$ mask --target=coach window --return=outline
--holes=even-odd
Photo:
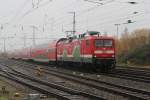
[[[90,44],[89,40],[86,40],[86,47],[89,47],[90,45]]]

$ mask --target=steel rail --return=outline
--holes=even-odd
[[[14,78],[16,76],[31,80],[38,83],[48,86],[52,87],[59,90],[63,90],[65,92],[70,93],[74,95],[83,96],[91,98],[95,100],[106,100],[106,98],[93,94],[84,92],[79,90],[76,90],[63,86],[57,84],[44,81],[34,78],[30,76],[17,71],[11,68],[11,70],[12,70],[16,73],[10,72],[8,72],[12,75],[14,75]],[[2,66],[6,66],[8,67],[10,66],[4,65]]]
[[[141,99],[146,100],[148,98],[148,99],[150,98],[146,96],[145,95],[146,95],[150,95],[150,92],[149,91],[141,90],[125,86],[117,85],[105,82],[99,80],[91,79],[92,78],[78,76],[67,73],[65,73],[67,75],[63,75],[65,74],[63,72],[59,71],[59,72],[55,70],[50,70],[52,71],[47,73],[49,73],[59,77],[65,78],[71,80],[76,81],[83,84],[94,87],[95,88],[100,89],[111,92],[111,93],[115,93],[123,96],[127,96],[133,99],[133,98],[136,99]],[[94,81],[94,82],[98,82],[93,84],[94,83],[91,83]],[[101,86],[99,85],[97,84],[101,84]],[[142,95],[141,94],[143,95],[145,96],[140,96]],[[61,75],[58,74],[62,73],[61,74]],[[122,90],[123,88],[124,90],[124,91]],[[131,91],[130,92],[130,93],[127,92]],[[82,81],[80,80],[83,79]],[[76,76],[76,80],[75,78]],[[106,86],[107,84],[107,88]],[[111,89],[110,87],[111,85]],[[139,91],[140,93],[138,93]],[[73,77],[70,77],[71,76]],[[92,82],[89,82],[90,81]],[[117,88],[119,89],[116,89]]]
[[[114,91],[113,87],[112,89],[107,89],[109,88],[105,89],[107,88],[100,86],[102,87],[98,86],[100,87],[94,85],[88,84],[90,83],[85,83],[85,80],[81,82],[81,81],[78,80],[80,79],[75,79],[77,80],[73,79],[71,80],[77,81],[82,83],[83,84],[89,85],[93,87],[95,86],[95,88],[104,89],[102,90],[109,91],[110,92],[119,94],[124,96],[128,96],[132,98],[135,98],[135,93],[133,92],[139,92],[143,94],[150,95],[150,92],[149,91],[141,90],[129,87],[125,86],[121,86],[120,84],[120,86],[113,84],[108,83],[97,80],[97,81],[98,82],[102,84],[105,84],[117,87],[122,89],[126,89],[132,91],[133,93],[134,94],[125,93],[127,92],[123,93],[122,91],[122,93]],[[53,73],[51,71],[51,75],[52,74],[56,76],[56,75],[60,77],[66,78],[66,76],[64,77],[63,75],[59,75],[53,72],[55,71],[53,70],[52,69]],[[145,98],[145,95],[144,97],[144,98],[143,98],[140,96],[136,95],[136,99],[142,99],[144,100]],[[68,74],[66,75],[70,76],[73,74]],[[85,79],[89,81],[89,79],[90,78]],[[60,73],[64,74],[65,73],[59,72]],[[92,80],[90,79],[92,81],[96,81],[96,80]],[[75,77],[74,75],[73,77]],[[79,76],[77,77],[79,78]]]

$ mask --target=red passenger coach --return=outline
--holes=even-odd
[[[45,62],[49,62],[47,63],[52,62],[56,62],[56,41],[53,41],[53,42],[46,44],[39,45],[32,49],[31,52],[31,57],[34,61]]]

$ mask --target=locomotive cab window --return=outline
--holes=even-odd
[[[95,46],[96,48],[103,47],[103,40],[95,40]]]
[[[113,43],[113,41],[111,40],[95,40],[95,46],[96,48],[105,47],[112,47]]]
[[[104,46],[107,47],[112,47],[112,40],[104,40]]]

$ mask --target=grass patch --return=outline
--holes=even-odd
[[[8,98],[4,97],[0,97],[0,100],[10,100]]]

